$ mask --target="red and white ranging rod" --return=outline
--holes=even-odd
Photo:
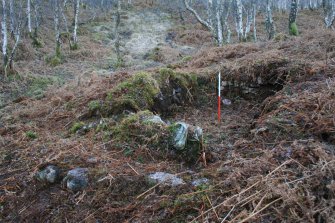
[[[218,78],[218,121],[220,124],[221,118],[221,71],[219,71]]]

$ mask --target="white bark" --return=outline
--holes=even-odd
[[[236,28],[238,35],[240,41],[241,41],[244,35],[243,34],[243,8],[242,1],[240,0],[236,0],[237,9],[236,18]]]
[[[189,1],[188,0],[184,0],[184,4],[185,4],[187,10],[188,10],[197,18],[198,22],[202,24],[204,26],[211,31],[213,31],[214,30],[211,24],[200,17],[200,15],[189,5]]]
[[[3,58],[4,68],[7,65],[8,61],[7,48],[8,44],[7,31],[7,21],[6,2],[5,0],[2,0],[2,16],[1,25],[2,39],[3,37],[2,46],[2,50]]]
[[[13,36],[14,34],[14,21],[15,23],[14,18],[14,5],[13,0],[9,0],[9,5],[10,21],[10,32]]]
[[[66,9],[67,0],[66,0],[63,2],[63,6],[59,9],[62,15],[62,17],[64,24],[66,32],[67,33],[69,33],[68,22],[66,16],[64,12],[65,7]]]
[[[54,4],[54,23],[55,33],[56,49],[56,56],[60,56],[60,33],[59,16],[60,11],[59,6],[60,8],[58,0],[53,0]]]
[[[74,17],[74,24],[73,37],[73,41],[75,45],[78,43],[77,33],[78,25],[78,19],[80,4],[80,0],[76,0],[75,4]]]
[[[266,11],[266,28],[268,36],[268,39],[273,39],[275,34],[275,28],[273,19],[272,14],[271,3],[272,5],[272,0],[267,0]]]
[[[28,26],[28,31],[30,35],[32,32],[31,17],[31,0],[27,0],[27,10]]]
[[[223,44],[223,33],[221,19],[220,11],[218,9],[216,14],[217,18],[217,24],[218,40],[219,46],[222,46]]]
[[[252,18],[252,13],[248,8],[247,12],[247,16],[246,16],[247,18],[246,25],[244,33],[244,39],[246,40],[248,38],[248,34],[249,34],[251,30]]]
[[[253,37],[255,42],[257,42],[257,30],[256,23],[257,7],[255,2],[253,5]]]
[[[334,22],[335,18],[335,1],[333,0],[326,0],[325,3],[324,9],[325,15],[324,21],[326,26],[326,28],[330,29],[332,26]]]

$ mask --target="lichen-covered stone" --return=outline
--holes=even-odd
[[[68,175],[64,178],[64,182],[66,183],[67,188],[73,191],[79,191],[85,189],[88,185],[88,169],[86,168],[76,168],[71,170],[66,174]]]
[[[171,132],[171,143],[172,147],[178,151],[181,151],[185,149],[187,140],[188,134],[189,125],[183,122],[178,122],[170,126]]]
[[[148,175],[149,181],[156,183],[160,183],[166,185],[172,186],[174,187],[185,184],[185,182],[180,178],[175,175],[169,173],[162,172],[158,172]]]
[[[36,176],[36,179],[42,182],[47,183],[55,183],[60,180],[61,175],[60,177],[61,172],[59,168],[56,166],[52,165],[48,165],[48,166],[36,173],[35,178]]]

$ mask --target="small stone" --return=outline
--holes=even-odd
[[[79,191],[85,189],[88,185],[88,169],[86,168],[76,168],[74,169],[69,171],[67,175],[64,179],[65,183],[66,181],[67,188],[73,191]]]
[[[87,162],[93,164],[99,163],[98,162],[98,158],[94,157],[91,157],[87,159]]]
[[[191,182],[192,186],[197,187],[203,185],[209,184],[209,180],[206,178],[200,178],[202,179],[198,179],[194,180]]]
[[[224,105],[228,106],[232,104],[231,100],[227,99],[223,99],[222,101],[223,105]]]
[[[59,168],[53,165],[49,165],[42,170],[36,173],[35,177],[40,181],[43,182],[48,183],[52,183],[50,184],[57,182],[59,179],[60,181],[60,174],[61,172]]]
[[[149,176],[149,180],[153,181],[156,183],[160,183],[171,186],[175,187],[186,183],[180,178],[175,175],[169,173],[161,172],[157,172],[153,174],[150,174]]]

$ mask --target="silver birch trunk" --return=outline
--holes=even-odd
[[[15,24],[14,15],[14,5],[13,0],[9,0],[9,5],[10,21],[10,32],[13,37],[14,35],[14,22]]]
[[[217,10],[216,14],[217,20],[217,28],[218,38],[218,42],[219,46],[222,46],[223,44],[223,33],[221,19],[220,10]]]
[[[252,14],[250,10],[248,8],[247,13],[247,18],[246,25],[244,33],[244,39],[247,40],[248,38],[248,34],[249,34],[251,30],[252,18]]]
[[[9,56],[8,62],[5,67],[5,71],[7,71],[8,67],[12,70],[14,69],[14,58],[19,42],[20,42],[22,22],[22,9],[23,7],[21,3],[20,4],[20,9],[17,11],[19,11],[18,20],[17,18],[18,22],[15,32],[15,42],[13,47],[12,48],[11,52]]]
[[[3,42],[2,40],[2,45],[3,63],[4,67],[6,67],[8,62],[7,48],[8,44],[7,31],[7,16],[6,5],[6,1],[4,0],[2,0],[2,14],[1,27]],[[5,75],[7,75],[6,73],[6,69],[5,71]]]
[[[28,31],[30,35],[32,32],[31,16],[31,0],[27,0],[27,10],[28,26]]]
[[[257,31],[256,22],[257,8],[256,3],[253,3],[253,38],[256,43],[257,41]]]
[[[244,40],[243,39],[243,9],[242,1],[240,0],[236,0],[237,11],[236,18],[236,28],[238,35],[240,41]]]
[[[199,23],[200,23],[208,29],[208,30],[213,31],[213,28],[211,24],[203,19],[201,17],[189,4],[189,1],[188,0],[184,0],[184,3],[187,10],[189,11],[195,16]],[[210,14],[209,17],[211,17]]]
[[[61,9],[58,10],[60,10],[64,24],[66,32],[67,33],[69,33],[68,23],[65,13],[64,14],[64,10],[66,7],[67,2],[66,0],[63,2],[63,6],[59,8]]]
[[[324,3],[324,8],[325,16],[324,20],[326,28],[331,29],[334,22],[335,16],[335,1],[333,0],[326,0]]]
[[[80,5],[80,0],[76,0],[74,8],[74,22],[73,39],[74,47],[77,48],[78,40],[77,36],[78,22],[79,11]]]
[[[273,19],[271,6],[272,2],[272,0],[267,0],[266,11],[266,30],[268,35],[268,39],[270,40],[274,38],[275,32],[275,28]]]
[[[54,19],[55,37],[56,47],[55,52],[56,50],[55,55],[56,57],[60,57],[61,55],[60,49],[61,45],[60,38],[60,31],[59,18],[60,8],[58,0],[53,0],[54,4]]]

